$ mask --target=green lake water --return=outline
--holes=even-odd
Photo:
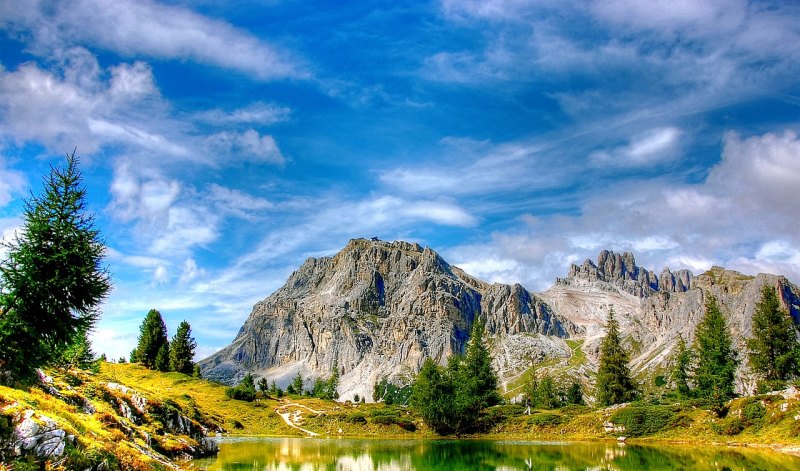
[[[744,448],[673,446],[646,446],[611,443],[553,443],[507,440],[388,440],[364,439],[241,438],[231,438],[220,441],[220,452],[218,457],[192,461],[193,469],[214,470],[289,470],[306,471],[329,470],[343,471],[448,470],[500,470],[505,471],[528,470],[687,470],[744,471],[800,470],[800,457],[773,452]]]

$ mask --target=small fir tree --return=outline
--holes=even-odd
[[[292,390],[286,389],[292,394],[296,394],[300,395],[303,393],[304,381],[299,371],[289,386]]]
[[[267,380],[265,377],[261,377],[259,380],[258,384],[258,388],[261,393],[266,394],[268,393],[269,389],[269,385]]]
[[[195,340],[191,335],[191,327],[189,323],[184,320],[180,324],[175,335],[169,345],[170,359],[170,370],[186,374],[192,374],[194,367],[193,359],[197,344]]]
[[[761,292],[761,298],[756,306],[753,318],[752,338],[747,340],[750,361],[754,370],[762,376],[764,381],[758,388],[762,390],[773,390],[785,387],[786,381],[795,377],[800,371],[800,361],[796,327],[792,318],[788,311],[781,308],[775,287],[765,285]]]
[[[159,353],[163,351],[166,356],[162,358],[160,366],[169,365],[169,356],[165,346],[168,344],[167,329],[159,310],[151,309],[146,316],[141,325],[137,348],[131,354],[131,362],[136,361],[151,369],[158,369],[157,362]]]
[[[581,384],[577,381],[573,381],[567,391],[566,396],[566,403],[572,405],[585,405]]]
[[[638,388],[632,379],[628,364],[628,354],[622,346],[619,330],[619,325],[614,316],[613,308],[609,310],[607,325],[607,333],[601,344],[597,381],[597,388],[598,404],[607,406],[631,401],[638,396]]]
[[[431,358],[427,358],[424,363],[412,386],[411,404],[419,410],[424,422],[438,434],[447,435],[455,432],[455,416],[458,412],[454,406],[454,385],[444,368],[437,365]]]
[[[193,377],[198,379],[202,379],[202,375],[201,371],[200,366],[199,364],[194,364],[192,375]]]
[[[677,349],[673,361],[674,363],[672,373],[672,378],[675,385],[676,391],[680,397],[685,398],[691,397],[692,391],[689,383],[691,367],[691,352],[681,334],[679,334]]]
[[[716,408],[720,408],[729,399],[734,397],[734,383],[737,364],[736,352],[733,348],[731,337],[727,324],[714,296],[709,295],[706,301],[704,316],[698,325],[695,336],[695,350],[697,357],[696,365],[694,371],[695,389],[698,395],[711,401]]]
[[[501,399],[497,390],[498,378],[491,364],[492,359],[484,340],[485,322],[479,319],[474,320],[467,349],[463,364],[463,374],[468,394],[472,395],[478,400],[477,407],[481,409],[499,404]]]
[[[91,347],[91,343],[86,332],[80,329],[75,335],[72,341],[64,350],[57,354],[53,362],[56,366],[64,368],[74,368],[88,370],[97,370],[99,367],[99,362],[95,360]]]

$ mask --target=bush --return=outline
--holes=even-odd
[[[737,435],[743,431],[745,427],[745,423],[741,419],[733,417],[730,417],[717,423],[712,424],[712,428],[717,434],[730,436]]]
[[[759,399],[753,398],[743,405],[741,417],[742,421],[748,426],[760,426],[766,414],[766,409]]]
[[[256,397],[256,393],[254,389],[244,388],[240,386],[233,387],[227,388],[225,392],[226,396],[232,399],[245,401],[252,402]]]
[[[543,426],[547,426],[558,425],[564,422],[563,417],[557,414],[547,413],[536,413],[538,414],[531,415],[528,419],[528,423],[531,425],[543,427]]]
[[[361,412],[354,412],[347,415],[346,420],[351,423],[356,424],[365,424],[367,421],[365,414]]]
[[[674,415],[673,411],[667,407],[651,406],[645,406],[641,407],[628,407],[617,411],[611,417],[612,423],[625,426],[625,433],[629,436],[635,437],[653,434],[663,429],[669,425]]]

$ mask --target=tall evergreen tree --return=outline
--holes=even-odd
[[[35,369],[45,364],[73,341],[78,332],[87,331],[92,327],[99,315],[97,308],[112,287],[108,270],[101,266],[106,249],[94,224],[94,217],[87,211],[86,193],[78,167],[79,161],[74,152],[67,156],[65,168],[53,167],[45,179],[42,194],[26,200],[22,216],[23,228],[13,241],[4,244],[8,252],[7,258],[0,263],[0,371],[5,371],[14,379],[32,378]]]
[[[169,342],[162,344],[157,353],[154,367],[155,369],[162,372],[166,372],[170,371],[170,353]]]
[[[167,328],[159,311],[155,309],[151,309],[146,316],[141,325],[137,348],[131,355],[131,362],[135,356],[136,361],[151,369],[162,369],[157,366],[169,365],[169,358],[167,348],[168,341],[167,334]],[[158,357],[160,352],[162,356],[161,362],[157,364]]]
[[[194,365],[193,359],[197,344],[195,340],[191,335],[191,327],[189,323],[184,320],[180,324],[175,335],[169,345],[170,370],[190,375],[193,373]]]
[[[785,386],[786,381],[796,376],[800,371],[800,358],[798,354],[800,350],[797,339],[797,329],[791,316],[787,310],[781,308],[775,287],[765,285],[762,289],[760,301],[756,305],[753,321],[753,337],[747,340],[750,360],[754,370],[762,375],[764,382],[760,389],[772,390]]]
[[[476,405],[480,410],[500,403],[501,398],[497,390],[498,384],[498,378],[491,364],[492,359],[488,348],[485,343],[484,337],[485,331],[485,321],[476,318],[473,324],[467,348],[462,367],[462,374],[464,378],[467,394],[474,397],[478,401]]]
[[[606,406],[631,401],[638,396],[638,388],[632,379],[628,364],[629,358],[621,343],[618,323],[614,317],[613,307],[609,311],[607,323],[607,333],[601,344],[597,381],[597,388],[598,404]]]
[[[680,397],[686,398],[690,397],[692,392],[689,382],[689,376],[691,368],[691,351],[689,350],[683,337],[679,334],[677,349],[673,361],[672,378],[677,392]]]
[[[734,397],[734,386],[735,372],[737,365],[736,353],[733,348],[730,332],[724,317],[714,296],[709,295],[706,300],[704,317],[698,325],[695,336],[696,366],[694,370],[695,389],[698,395],[712,401],[716,406],[720,406],[727,400]]]

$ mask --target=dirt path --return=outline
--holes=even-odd
[[[302,423],[302,412],[296,409],[292,411],[287,410],[291,407],[302,408],[307,410],[310,412],[318,415],[323,413],[326,411],[318,411],[301,404],[293,403],[285,403],[274,410],[284,421],[287,425],[303,432],[310,436],[315,437],[321,434],[302,428],[299,424]]]

